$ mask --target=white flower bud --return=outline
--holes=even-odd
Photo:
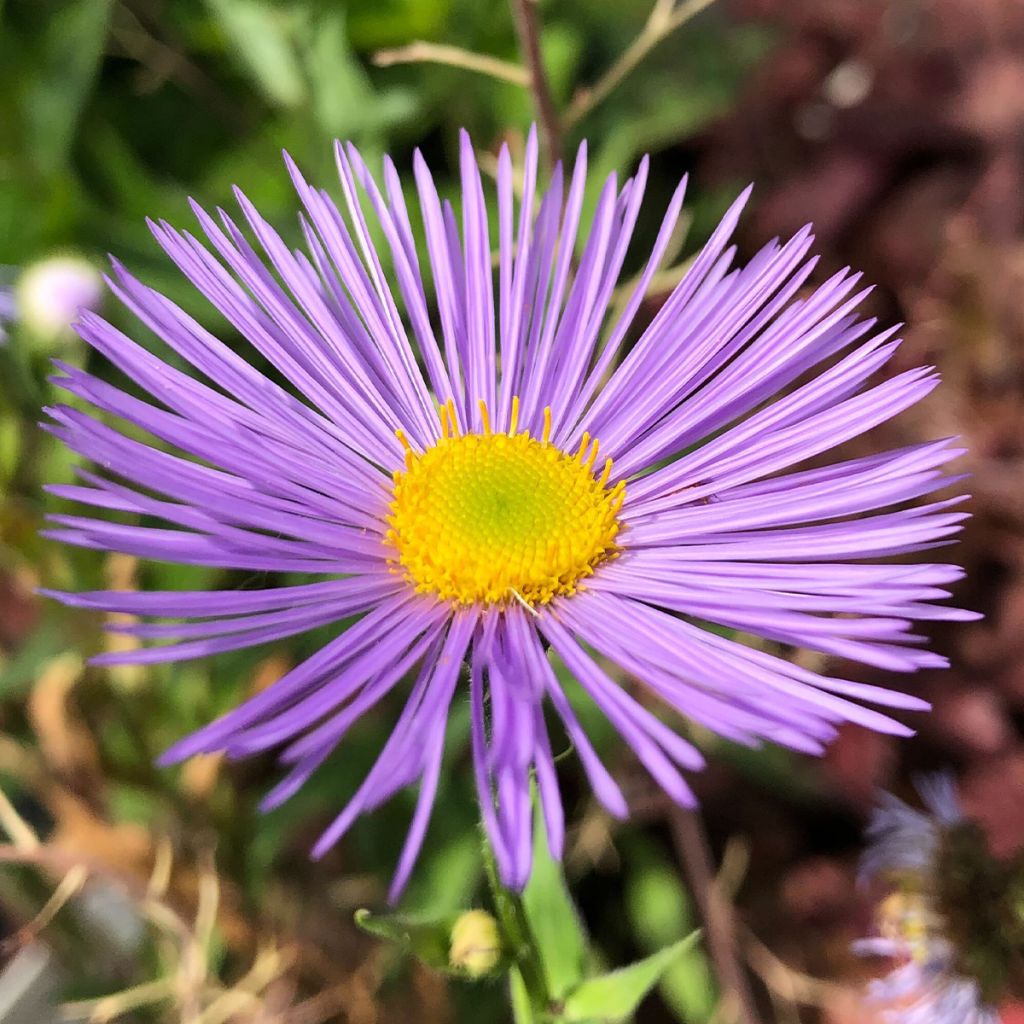
[[[103,282],[99,272],[89,261],[77,256],[54,256],[30,265],[21,275],[16,285],[15,300],[17,318],[27,331],[44,340],[57,340],[67,335],[82,309],[92,310],[98,307],[103,291]]]

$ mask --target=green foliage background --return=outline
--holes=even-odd
[[[287,148],[313,182],[334,190],[332,138],[355,140],[373,168],[386,151],[407,168],[414,146],[424,149],[446,194],[457,194],[453,163],[459,127],[468,127],[479,150],[491,153],[505,137],[518,146],[534,114],[527,90],[460,69],[429,64],[374,67],[374,52],[426,39],[518,62],[512,19],[503,4],[472,0],[325,0],[0,0],[0,265],[17,268],[57,251],[74,250],[102,264],[110,252],[214,330],[226,330],[214,311],[186,285],[149,235],[146,217],[192,226],[188,198],[231,208],[237,183],[285,237],[298,243],[297,204],[279,153]],[[182,878],[178,895],[184,914],[192,912],[186,870],[215,846],[222,907],[231,909],[207,947],[210,975],[224,987],[244,974],[253,949],[269,939],[301,950],[289,971],[295,1004],[355,976],[377,944],[352,926],[353,909],[380,904],[411,804],[403,799],[358,826],[336,854],[311,867],[304,852],[369,766],[392,717],[387,710],[355,732],[329,766],[291,803],[264,818],[255,806],[276,773],[271,761],[219,766],[202,786],[179,770],[154,769],[152,760],[168,743],[240,701],[259,679],[316,648],[325,634],[308,635],[284,648],[261,649],[142,672],[83,670],[62,710],[86,752],[62,761],[52,753],[54,723],[39,711],[39,683],[66,652],[93,653],[104,645],[98,618],[35,599],[33,585],[96,589],[126,571],[131,585],[176,589],[248,582],[208,570],[164,565],[122,566],[99,554],[63,549],[38,537],[44,515],[60,505],[44,497],[42,484],[71,480],[71,457],[36,427],[39,405],[56,397],[45,380],[47,353],[22,329],[0,355],[0,575],[8,623],[0,672],[4,788],[41,832],[85,842],[54,793],[71,794],[114,839],[170,836]],[[760,30],[730,25],[712,8],[665,40],[570,136],[590,138],[592,203],[607,173],[628,173],[644,151],[655,155],[641,238],[651,236],[667,195],[687,168],[687,141],[724,110],[770,39]],[[643,822],[616,831],[590,806],[571,757],[564,762],[569,817],[577,823],[568,871],[583,901],[592,964],[616,965],[665,947],[691,932],[694,915],[662,833]],[[467,708],[459,705],[452,724],[448,771],[424,855],[404,905],[418,914],[446,915],[484,900],[474,798],[466,760]],[[544,55],[560,106],[601,75],[641,29],[649,12],[646,0],[552,0],[542,5]],[[164,976],[181,965],[154,936],[113,967],[93,945],[90,920],[69,910],[49,929],[67,972],[65,998],[90,998]],[[501,1021],[506,1000],[498,984],[418,989],[406,960],[385,959],[370,998],[384,1020],[407,1020],[410,1000],[423,1020]],[[703,954],[695,946],[673,961],[661,984],[662,1008],[650,1019],[705,1020],[716,1000]],[[36,877],[11,870],[0,877],[0,904],[14,921],[29,917],[45,895]],[[690,251],[735,190],[691,195]],[[132,1011],[129,1020],[181,1020],[173,996]],[[591,712],[586,723],[613,764],[621,757],[605,723]],[[148,338],[112,301],[104,314],[135,337]],[[69,343],[63,355],[106,373],[90,355]],[[570,934],[548,946],[563,953],[581,940],[571,921]]]

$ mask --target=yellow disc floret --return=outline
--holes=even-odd
[[[545,604],[556,596],[573,594],[598,565],[615,554],[625,483],[608,486],[612,461],[607,459],[599,477],[593,472],[599,446],[586,435],[575,456],[563,452],[549,442],[550,414],[546,412],[544,433],[540,439],[515,431],[518,403],[514,402],[509,433],[490,433],[486,409],[481,405],[484,433],[459,433],[452,403],[441,409],[443,437],[424,453],[406,450],[406,469],[395,474],[388,540],[397,552],[393,563],[420,590],[460,604]]]

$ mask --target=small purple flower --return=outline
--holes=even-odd
[[[998,1012],[986,1005],[977,981],[959,972],[955,948],[945,933],[945,921],[933,903],[941,882],[936,878],[944,834],[964,821],[951,774],[924,777],[916,784],[927,810],[921,813],[890,794],[884,794],[868,828],[869,845],[861,860],[861,883],[882,882],[894,888],[880,903],[877,911],[878,935],[855,943],[854,950],[863,955],[886,957],[895,963],[889,973],[869,984],[868,1000],[890,1024],[999,1024]]]
[[[14,297],[13,290],[0,284],[0,343],[5,342],[7,335],[6,326],[15,319],[16,312],[16,305]]]
[[[565,825],[544,706],[560,720],[601,803],[617,818],[628,813],[622,791],[597,756],[567,698],[557,668],[572,674],[674,801],[694,802],[682,772],[701,768],[702,755],[631,692],[634,684],[689,719],[739,744],[775,743],[818,754],[844,721],[904,736],[908,727],[858,701],[909,711],[928,707],[916,697],[812,671],[704,627],[707,623],[903,673],[947,664],[911,632],[911,619],[963,620],[971,614],[935,604],[962,572],[952,565],[889,563],[885,557],[939,547],[960,529],[959,498],[908,504],[953,482],[940,468],[960,452],[947,439],[807,468],[806,464],[897,414],[927,394],[939,380],[930,366],[867,385],[898,348],[895,334],[854,313],[868,290],[846,269],[812,289],[811,229],[766,246],[743,266],[729,241],[749,192],[739,197],[650,324],[637,317],[681,210],[685,181],[675,192],[641,276],[616,317],[614,297],[645,190],[647,161],[624,184],[606,180],[587,236],[578,249],[587,149],[540,194],[536,137],[530,134],[519,200],[507,148],[498,157],[496,226],[489,225],[483,185],[469,137],[461,137],[461,213],[439,196],[419,154],[412,169],[430,264],[420,267],[402,179],[388,160],[379,185],[352,145],[336,145],[343,209],[286,162],[301,202],[305,250],[291,250],[240,191],[235,194],[250,231],[194,206],[206,243],[163,222],[151,227],[168,256],[273,371],[268,376],[116,262],[111,290],[196,373],[171,366],[94,314],[85,315],[79,333],[153,398],[143,401],[85,371],[59,363],[65,389],[132,428],[130,435],[70,406],[50,409],[52,433],[104,469],[54,492],[90,506],[147,517],[147,524],[60,514],[50,536],[74,544],[162,560],[242,570],[322,575],[321,581],[261,590],[57,595],[69,605],[183,621],[112,627],[171,644],[100,656],[102,664],[182,660],[266,643],[326,624],[358,620],[270,688],[171,748],[166,763],[221,749],[235,758],[274,748],[290,772],[264,801],[271,808],[292,796],[337,746],[353,723],[409,677],[407,702],[373,769],[313,850],[320,856],[361,816],[416,782],[420,794],[391,894],[401,892],[422,842],[440,779],[447,715],[467,665],[475,780],[502,881],[522,887],[531,871],[531,781],[535,780],[552,853],[561,855]]]

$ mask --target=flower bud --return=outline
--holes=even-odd
[[[92,310],[98,307],[103,291],[102,277],[93,265],[81,257],[68,255],[50,257],[31,265],[22,273],[16,285],[15,300],[17,318],[26,330],[40,340],[56,341],[66,337],[82,309]]]
[[[456,920],[451,930],[449,956],[450,965],[471,977],[478,977],[494,970],[501,957],[501,941],[496,920],[492,915],[483,910],[476,909],[464,912]]]

